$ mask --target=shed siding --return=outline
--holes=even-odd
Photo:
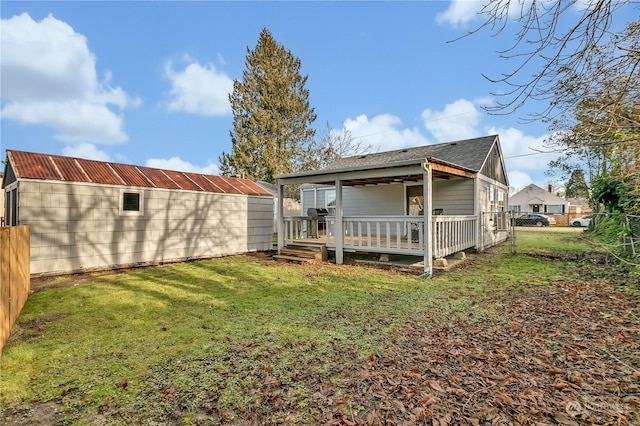
[[[452,179],[448,180],[433,180],[433,196],[432,200],[434,209],[442,209],[445,215],[474,215],[474,180],[470,179]]]
[[[31,274],[50,274],[74,272],[140,264],[147,264],[236,254],[271,249],[273,230],[273,198],[263,196],[250,196],[143,188],[127,188],[143,194],[143,216],[121,216],[119,204],[122,187],[90,184],[22,181],[20,185],[20,222],[31,224]]]

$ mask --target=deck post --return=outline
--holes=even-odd
[[[277,250],[279,255],[284,245],[284,240],[283,236],[284,230],[284,218],[283,214],[284,210],[284,196],[283,185],[279,179],[278,184],[278,192],[277,215]]]
[[[424,257],[424,272],[420,277],[428,278],[432,277],[433,269],[433,253],[434,239],[432,217],[432,170],[427,159],[423,166],[423,177],[424,223],[425,244]]]
[[[336,179],[335,183],[336,193],[336,217],[334,233],[335,249],[335,258],[336,264],[342,264],[344,260],[344,253],[343,255],[344,246],[343,213],[343,198],[342,200],[343,193],[342,182],[340,179]]]

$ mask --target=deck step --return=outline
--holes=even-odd
[[[314,259],[294,256],[284,255],[274,255],[272,259],[287,261],[302,263],[310,263],[314,261]]]
[[[282,255],[318,260],[322,260],[322,255],[321,251],[317,250],[307,250],[299,249],[283,248],[280,253]]]
[[[327,244],[323,241],[291,241],[287,242],[287,247],[302,247],[312,249],[320,249],[326,245]]]

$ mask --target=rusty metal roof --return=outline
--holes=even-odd
[[[226,177],[168,170],[146,167],[68,157],[55,155],[35,153],[13,150],[7,150],[7,156],[17,179],[31,179],[102,184],[113,185],[157,188],[206,192],[264,196],[272,196],[269,192],[251,180],[235,177]]]

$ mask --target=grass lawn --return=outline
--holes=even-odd
[[[638,411],[640,404],[640,303],[637,270],[623,272],[602,254],[582,261],[567,261],[567,253],[594,253],[587,239],[577,233],[545,233],[520,231],[519,250],[534,255],[538,243],[543,257],[510,253],[508,244],[485,253],[472,255],[465,265],[427,281],[407,274],[349,265],[298,265],[277,263],[259,256],[238,256],[97,275],[62,277],[49,280],[52,285],[31,295],[17,322],[0,361],[0,405],[7,424],[403,424],[456,424],[560,422],[640,424]]]

